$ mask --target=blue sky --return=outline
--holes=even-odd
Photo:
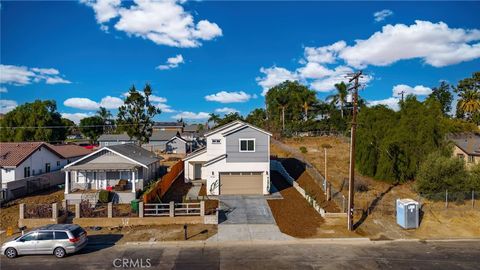
[[[76,121],[95,112],[99,105],[114,108],[131,85],[141,88],[147,81],[154,88],[155,102],[163,111],[157,120],[171,120],[180,117],[190,121],[204,121],[207,113],[237,110],[244,115],[254,108],[263,106],[263,90],[285,79],[298,79],[317,91],[321,99],[330,94],[333,84],[343,79],[345,74],[356,69],[364,69],[369,75],[364,82],[367,86],[360,94],[373,104],[383,103],[394,107],[400,90],[415,94],[421,99],[441,80],[455,82],[470,75],[480,67],[480,22],[478,18],[479,2],[394,2],[219,2],[155,2],[148,0],[133,2],[82,0],[84,1],[41,2],[1,1],[1,31],[0,110],[5,113],[20,104],[38,99],[55,99],[61,113]]]

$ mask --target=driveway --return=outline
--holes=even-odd
[[[225,195],[219,197],[220,206],[221,210],[219,218],[218,233],[206,241],[244,241],[267,240],[290,240],[294,238],[282,233],[279,229],[276,223],[265,197],[261,195]]]
[[[273,215],[264,196],[260,195],[225,195],[220,197],[219,195],[220,207],[224,210],[219,222],[221,224],[276,224]]]

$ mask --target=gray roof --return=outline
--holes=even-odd
[[[173,138],[173,137],[177,135],[177,131],[173,130],[167,130],[163,131],[154,131],[152,132],[152,136],[150,137],[150,141],[167,141]]]
[[[186,125],[184,128],[184,132],[197,132],[198,128],[199,128],[199,124],[193,124],[189,125]]]
[[[144,165],[147,166],[152,163],[156,162],[160,160],[154,153],[147,150],[135,144],[117,144],[119,145],[107,146],[105,147],[122,155],[130,158],[135,161]]]
[[[450,139],[460,148],[466,153],[470,155],[480,156],[480,135],[472,133],[460,133],[462,134],[458,134],[450,135]]]
[[[156,127],[183,127],[183,122],[155,122],[153,126]]]
[[[132,138],[131,140],[127,133],[122,133],[120,134],[102,134],[98,139],[98,141],[136,141]]]
[[[142,166],[128,163],[87,163],[85,164],[74,165],[64,169],[67,171],[82,170],[87,171],[106,170],[110,171],[125,170],[129,170]]]

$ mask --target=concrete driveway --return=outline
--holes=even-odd
[[[206,241],[237,241],[274,240],[290,240],[294,238],[282,233],[279,229],[276,223],[265,197],[261,195],[225,195],[219,197],[220,206],[221,210],[219,218],[218,233]]]

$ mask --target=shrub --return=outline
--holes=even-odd
[[[302,153],[304,154],[308,152],[305,146],[301,146],[299,149],[301,152]]]
[[[106,203],[110,202],[111,196],[110,191],[106,190],[101,190],[99,193],[99,202],[104,203]]]
[[[369,189],[368,184],[363,181],[363,180],[358,179],[356,180],[355,181],[354,188],[356,192],[367,192]]]
[[[464,162],[458,159],[444,156],[437,152],[428,155],[421,165],[417,174],[415,188],[419,193],[429,198],[436,199],[440,198],[434,194],[444,193],[446,189],[450,193],[461,192],[468,190],[469,176],[464,166]]]
[[[472,189],[478,192],[480,192],[480,164],[476,164],[478,165],[473,166],[470,171],[470,175],[468,184],[468,188]]]

